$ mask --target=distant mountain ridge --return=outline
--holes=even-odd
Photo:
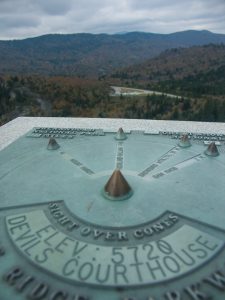
[[[0,74],[22,74],[26,75],[30,74],[47,75],[86,76],[86,77],[99,76],[110,73],[114,70],[120,67],[124,67],[139,63],[156,56],[167,49],[183,47],[187,47],[210,44],[225,44],[225,35],[221,34],[217,34],[207,31],[198,31],[190,30],[188,31],[180,32],[169,34],[159,34],[139,32],[134,32],[110,35],[106,34],[91,34],[85,33],[65,35],[55,34],[21,40],[5,41],[0,41]]]
[[[204,96],[221,96],[224,100],[225,90],[225,44],[220,45],[210,44],[211,45],[195,46],[187,48],[170,49],[165,51],[155,58],[147,60],[143,63],[120,69],[106,78],[113,85],[127,86],[147,89],[191,97],[195,97],[199,98]]]
[[[200,73],[205,73],[216,70],[225,65],[225,44],[215,45],[214,43],[202,46],[195,46],[187,48],[178,48],[166,50],[156,57],[147,60],[142,63],[120,69],[110,76],[113,78],[117,78],[121,80],[127,80],[139,82],[155,82],[169,80],[177,80],[182,79],[188,76],[194,76]]]

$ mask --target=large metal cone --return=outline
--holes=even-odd
[[[57,150],[60,146],[59,145],[53,137],[52,136],[49,140],[49,142],[47,148],[49,150]]]
[[[124,177],[119,169],[116,169],[111,176],[106,184],[104,188],[104,196],[109,199],[112,200],[123,200],[128,198],[133,194],[132,190],[130,186]]]
[[[189,138],[187,134],[183,134],[185,135],[182,135],[178,144],[180,147],[185,148],[190,147],[191,145]]]
[[[219,155],[219,152],[217,147],[215,143],[216,142],[211,142],[213,143],[210,143],[207,149],[204,153],[209,156],[213,156],[214,157]]]
[[[127,137],[122,128],[119,128],[119,129],[115,137],[116,140],[123,140],[127,139]]]

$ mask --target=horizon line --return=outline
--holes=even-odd
[[[26,37],[16,38],[11,38],[3,39],[5,38],[0,38],[0,41],[20,41],[30,39],[34,39],[40,37],[48,36],[53,35],[79,35],[83,34],[92,35],[106,35],[110,36],[117,35],[124,35],[134,33],[139,33],[161,35],[165,35],[163,36],[180,33],[193,31],[194,32],[206,32],[219,35],[225,35],[225,33],[219,33],[215,32],[205,29],[198,30],[196,29],[188,29],[186,30],[176,31],[168,33],[149,32],[147,31],[134,31],[136,30],[130,31],[110,33],[103,33],[105,32],[99,33],[84,32],[68,33],[57,32],[53,33],[45,33],[43,34]]]

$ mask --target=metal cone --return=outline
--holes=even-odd
[[[127,139],[127,137],[122,128],[119,128],[119,129],[115,137],[116,140],[123,140]]]
[[[49,150],[56,150],[60,147],[56,140],[52,137],[49,139],[49,142],[47,148]]]
[[[124,177],[119,169],[116,169],[111,176],[105,186],[104,189],[103,193],[106,198],[112,200],[123,200],[128,198],[133,194],[132,190],[130,186]]]
[[[178,144],[180,147],[185,148],[190,147],[191,145],[189,138],[187,134],[183,134],[185,135],[182,135]]]
[[[209,156],[211,156],[215,157],[219,155],[219,152],[217,147],[215,143],[216,142],[211,142],[213,143],[210,143],[208,147],[205,151],[204,153]]]

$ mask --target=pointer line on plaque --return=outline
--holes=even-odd
[[[78,160],[74,158],[65,152],[61,151],[60,153],[65,160],[69,161],[78,168],[82,171],[88,175],[92,175],[95,174],[94,171],[93,171],[89,168],[84,165]]]
[[[144,177],[150,173],[152,171],[161,165],[170,158],[177,153],[180,149],[180,148],[176,146],[172,148],[160,157],[159,159],[154,162],[148,167],[138,174],[138,176],[143,177]]]
[[[121,169],[123,168],[124,154],[123,142],[118,142],[117,149],[116,159],[115,166],[116,169]]]
[[[179,163],[165,170],[161,171],[160,172],[153,175],[148,179],[157,179],[166,175],[168,175],[173,172],[183,168],[186,167],[187,167],[197,162],[200,162],[203,158],[204,160],[204,156],[201,155],[203,154],[199,154],[187,159],[186,159]]]

